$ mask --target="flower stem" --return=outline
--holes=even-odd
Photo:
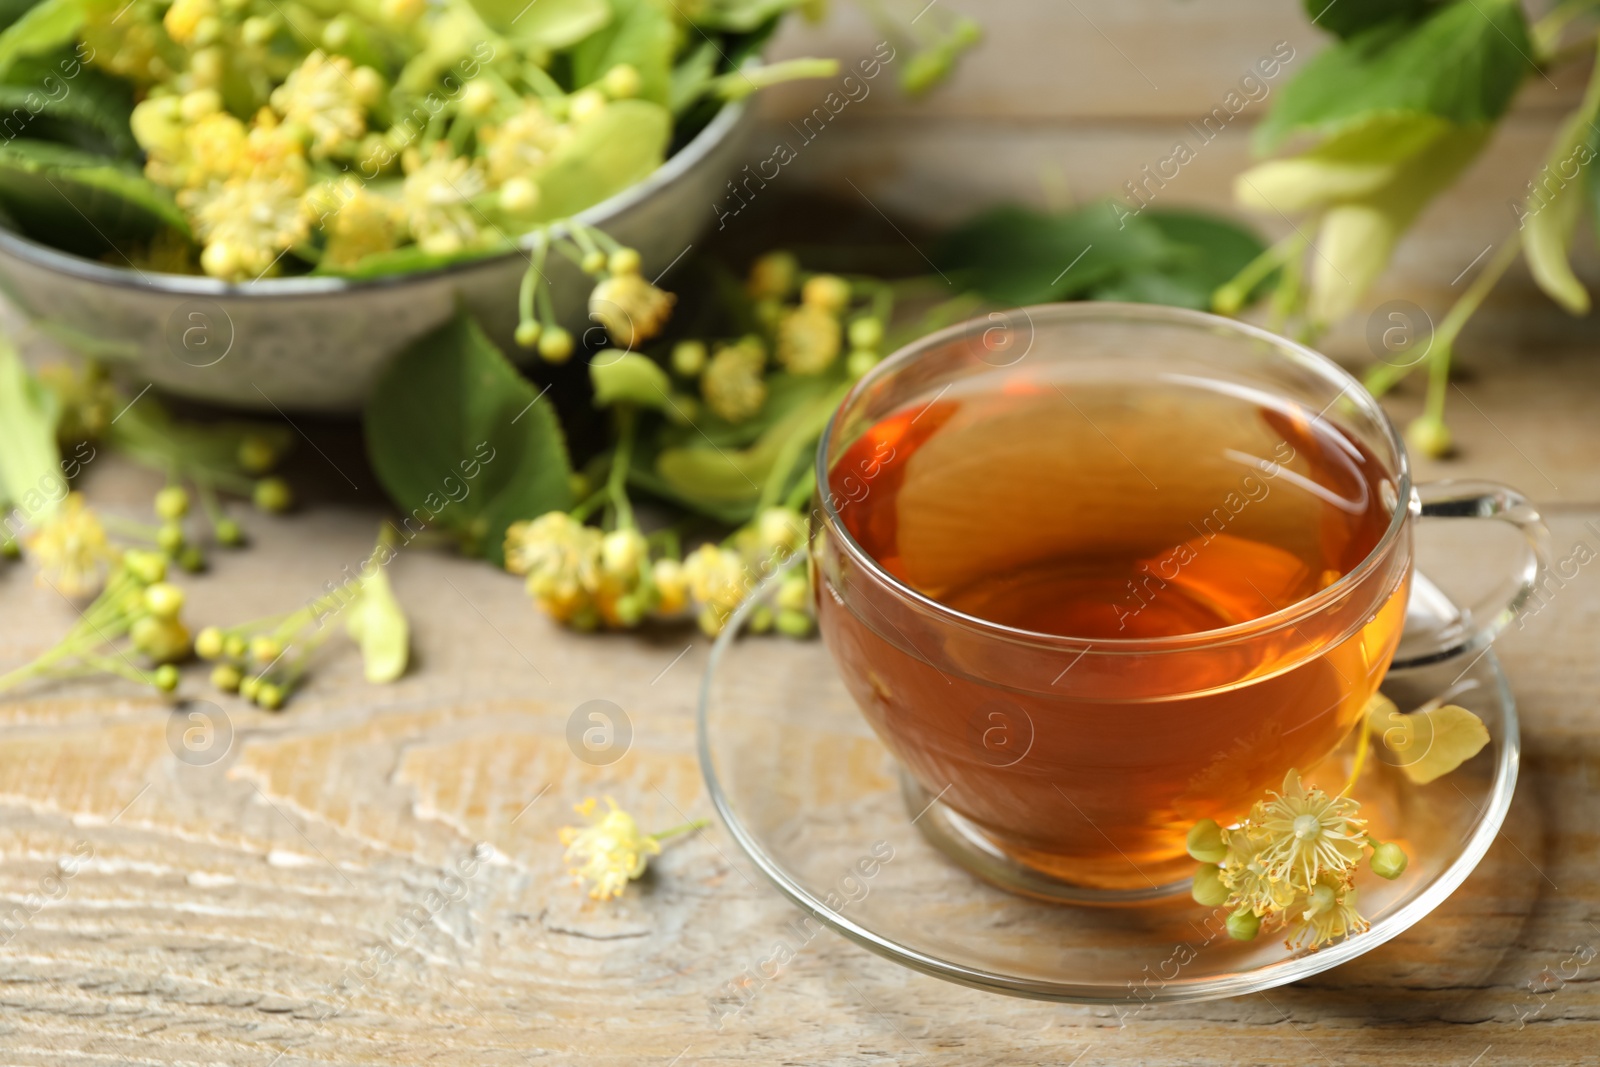
[[[1356,783],[1362,771],[1371,746],[1370,737],[1370,731],[1364,721],[1359,724],[1360,735],[1356,753],[1350,774],[1344,786],[1340,791],[1339,796],[1348,796]]]
[[[1293,233],[1264,250],[1248,263],[1231,279],[1213,292],[1211,301],[1213,309],[1219,314],[1234,315],[1243,307],[1251,292],[1276,269],[1298,251],[1306,240],[1297,233]]]
[[[681,834],[696,831],[709,825],[709,819],[701,818],[658,832],[647,835],[653,839],[659,841]]]
[[[616,412],[618,428],[618,441],[613,453],[606,486],[606,494],[616,512],[616,525],[618,529],[629,529],[635,526],[631,505],[626,492],[626,480],[631,464],[636,424],[635,413],[631,405],[618,405]]]

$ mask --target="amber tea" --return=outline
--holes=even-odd
[[[1348,733],[1390,662],[1403,622],[1409,572],[1392,566],[1374,574],[1384,588],[1352,596],[1347,578],[1375,553],[1398,507],[1393,473],[1362,442],[1319,412],[1266,392],[1193,374],[1081,380],[988,372],[906,405],[874,423],[832,458],[828,473],[841,527],[893,582],[820,559],[819,615],[825,638],[870,723],[915,777],[1013,859],[1075,883],[1110,888],[1152,885],[1182,861],[1184,831],[1200,817],[1231,818],[1293,766],[1307,771]],[[1317,598],[1326,605],[1281,622],[1284,610]],[[922,613],[907,589],[950,611]]]

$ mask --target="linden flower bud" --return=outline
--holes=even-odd
[[[1424,415],[1412,421],[1407,427],[1405,434],[1407,444],[1417,451],[1431,458],[1439,459],[1447,457],[1453,451],[1453,435],[1441,417]]]
[[[145,655],[153,662],[159,664],[173,663],[187,657],[191,650],[190,634],[186,627],[178,620],[151,615],[140,618],[134,623],[129,632],[134,648]]]
[[[607,259],[606,254],[596,249],[584,254],[580,262],[580,269],[585,273],[592,275],[597,275],[605,270]]]
[[[199,89],[186,94],[179,99],[179,113],[184,122],[195,123],[208,116],[219,113],[222,109],[222,101],[220,93],[213,89]]]
[[[258,666],[265,667],[277,660],[283,654],[283,646],[278,640],[268,635],[257,635],[249,641],[249,654],[252,661]]]
[[[242,42],[248,46],[259,47],[267,45],[277,33],[278,21],[271,16],[254,15],[243,20],[240,31]]]
[[[1214,863],[1206,863],[1199,868],[1194,877],[1192,889],[1192,897],[1196,902],[1209,907],[1215,907],[1226,903],[1231,893],[1226,884],[1222,881],[1220,868]]]
[[[1226,922],[1226,928],[1229,934],[1233,939],[1243,941],[1251,941],[1256,937],[1259,931],[1261,920],[1258,915],[1246,908],[1242,908],[1230,914]]]
[[[236,457],[241,467],[251,474],[261,474],[270,469],[277,460],[276,451],[271,442],[258,435],[247,435],[241,440]]]
[[[157,535],[157,544],[164,552],[174,556],[180,552],[185,544],[185,537],[183,529],[178,523],[169,521],[159,527]]]
[[[846,371],[851,379],[858,379],[864,376],[882,360],[877,351],[865,350],[855,350],[850,352],[846,362]]]
[[[810,582],[804,573],[788,575],[781,584],[775,601],[780,609],[803,612],[809,607],[811,598]]]
[[[178,520],[188,513],[190,502],[189,494],[180,486],[168,486],[157,492],[154,502],[154,510],[159,517],[166,520]]]
[[[624,247],[618,249],[610,254],[607,261],[607,267],[610,272],[618,275],[639,273],[642,263],[640,254],[636,249]]]
[[[531,180],[525,177],[519,177],[508,180],[499,191],[500,204],[503,210],[512,215],[523,215],[531,213],[538,205],[540,197],[538,186]]]
[[[461,106],[464,112],[475,117],[480,117],[488,113],[496,104],[496,96],[493,87],[480,79],[467,84],[462,93]]]
[[[218,542],[225,546],[232,547],[242,545],[245,539],[243,530],[238,521],[225,517],[217,521],[215,531]]]
[[[606,106],[606,97],[599,91],[593,88],[580,90],[568,97],[568,117],[572,123],[581,124],[597,117]]]
[[[1215,820],[1205,819],[1193,826],[1188,833],[1186,840],[1186,847],[1189,855],[1201,863],[1216,864],[1226,858],[1228,851],[1220,825]]]
[[[659,559],[652,566],[652,580],[658,592],[657,611],[664,616],[674,616],[679,614],[687,607],[689,591],[688,579],[681,561],[670,559]]]
[[[560,327],[554,327],[544,331],[538,342],[538,354],[548,362],[558,364],[570,358],[574,350],[574,342],[571,333]]]
[[[848,283],[834,275],[818,275],[805,282],[802,290],[801,303],[837,314],[848,306],[850,298],[850,289]]]
[[[641,565],[648,557],[648,544],[645,538],[637,529],[620,529],[604,535],[601,547],[601,567],[607,575],[618,578],[624,578],[636,575]]]
[[[415,21],[427,7],[426,0],[382,0],[380,11],[384,19],[393,25],[405,26]]]
[[[293,496],[288,484],[280,478],[268,477],[256,482],[253,493],[253,501],[256,507],[264,511],[278,513],[286,511],[292,506]]]
[[[773,252],[758,258],[752,265],[746,287],[748,295],[754,300],[783,300],[792,293],[798,278],[799,266],[797,259],[789,252]]]
[[[247,642],[239,635],[229,635],[224,638],[224,655],[233,660],[243,659],[247,655],[248,649]]]
[[[237,691],[241,697],[250,702],[254,702],[263,684],[262,679],[256,676],[244,676],[238,684]]]
[[[177,688],[180,680],[180,675],[176,668],[170,664],[163,664],[156,669],[152,677],[153,685],[160,691],[166,693],[174,692]]]
[[[705,367],[708,357],[707,348],[703,342],[694,340],[687,340],[676,343],[671,354],[671,364],[674,371],[681,376],[689,378],[698,376]]]
[[[538,344],[542,331],[541,324],[536,321],[526,321],[518,324],[515,331],[514,339],[520,347],[531,349]]]
[[[206,560],[203,552],[198,545],[185,544],[178,553],[177,561],[182,569],[189,573],[194,574],[202,572],[205,568]]]
[[[214,660],[220,658],[224,651],[224,638],[220,630],[214,626],[209,626],[202,629],[196,637],[194,646],[197,656],[205,660]]]
[[[243,680],[243,676],[239,668],[231,664],[220,664],[211,672],[210,677],[211,684],[220,691],[227,692],[237,692]]]
[[[589,303],[590,317],[605,327],[607,333],[616,344],[631,350],[660,333],[670,315],[676,297],[656,287],[636,273],[615,274],[598,284],[592,292]]]
[[[123,555],[123,564],[126,570],[140,582],[147,585],[162,581],[165,577],[167,568],[166,560],[160,553],[137,549],[129,549]]]
[[[665,413],[668,420],[675,425],[684,426],[693,426],[699,409],[699,401],[695,396],[680,392],[673,392],[669,397],[669,403]]]
[[[277,710],[281,708],[284,702],[286,695],[284,688],[278,684],[270,683],[261,683],[254,694],[254,702],[259,706],[267,710]]]
[[[357,99],[363,106],[370,108],[379,103],[385,93],[385,83],[381,74],[370,66],[357,67],[351,74],[350,79]]]
[[[166,582],[158,582],[144,589],[143,600],[145,608],[154,616],[164,619],[174,619],[181,611],[185,601],[184,593],[178,587]]]
[[[797,639],[802,639],[810,636],[814,628],[815,623],[811,616],[804,612],[785,609],[778,612],[776,618],[776,627],[778,631],[786,636]]]
[[[606,94],[613,99],[626,99],[636,97],[642,88],[642,80],[637,68],[630,64],[623,63],[612,67],[603,78],[601,84]]]
[[[769,604],[758,604],[753,607],[747,619],[747,628],[751,633],[762,634],[769,632],[773,629],[776,619],[775,613]]]
[[[1408,856],[1399,846],[1391,842],[1387,843],[1374,842],[1374,850],[1370,860],[1370,867],[1375,874],[1388,880],[1394,880],[1401,876],[1408,867]]]
[[[876,349],[883,339],[883,321],[873,315],[854,319],[848,326],[848,337],[850,345],[857,349]]]

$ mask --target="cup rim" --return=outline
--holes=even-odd
[[[1075,301],[1014,308],[1003,314],[1023,314],[1029,321],[1128,318],[1188,326],[1214,328],[1271,344],[1279,353],[1343,385],[1329,406],[1350,392],[1358,405],[1383,428],[1396,459],[1397,500],[1388,528],[1361,562],[1332,584],[1303,599],[1252,620],[1190,634],[1148,638],[1094,638],[1054,634],[1012,627],[956,610],[916,590],[883,568],[856,540],[842,520],[828,487],[833,433],[841,415],[872,385],[920,357],[923,353],[958,338],[994,327],[992,318],[969,319],[909,343],[882,360],[854,384],[830,415],[817,449],[815,473],[822,519],[855,562],[886,586],[938,618],[969,631],[1013,643],[1090,654],[1145,654],[1186,651],[1243,641],[1294,624],[1346,595],[1377,569],[1410,517],[1413,486],[1409,458],[1402,438],[1381,405],[1353,375],[1326,356],[1302,344],[1249,323],[1201,311],[1165,305],[1104,301]]]

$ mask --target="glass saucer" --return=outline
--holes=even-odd
[[[1116,909],[1054,903],[1004,890],[970,873],[971,856],[954,863],[945,852],[970,838],[959,833],[956,815],[914,785],[903,787],[897,764],[860,715],[821,642],[745,636],[751,613],[774,594],[788,567],[765,582],[715,642],[702,685],[698,721],[700,762],[714,806],[745,853],[802,911],[874,952],[929,975],[995,992],[1050,1001],[1115,1004],[1202,1000],[1240,995],[1296,981],[1349,961],[1408,929],[1441,904],[1482,860],[1506,816],[1517,777],[1519,742],[1515,704],[1492,651],[1468,663],[1446,662],[1390,673],[1382,689],[1404,711],[1441,699],[1466,707],[1483,719],[1492,740],[1480,753],[1446,777],[1419,787],[1404,777],[1378,745],[1354,792],[1374,836],[1402,844],[1412,861],[1394,883],[1365,874],[1359,882],[1368,931],[1313,952],[1287,948],[1281,938],[1264,934],[1252,943],[1232,941],[1222,928],[1222,911],[1195,904],[1182,887],[1153,886],[1148,901]],[[1436,586],[1416,575],[1407,634],[1445,627],[1457,611]],[[1312,780],[1338,790],[1350,765],[1354,744],[1324,762]]]

